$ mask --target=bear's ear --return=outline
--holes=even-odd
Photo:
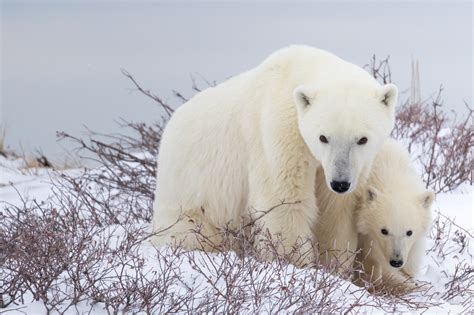
[[[314,99],[314,92],[310,92],[309,89],[304,86],[298,86],[293,92],[293,96],[298,112],[301,113],[303,112],[311,106]]]
[[[366,194],[365,198],[366,202],[370,202],[375,201],[379,193],[377,189],[373,187],[368,187],[366,191]]]
[[[382,103],[386,106],[390,108],[394,108],[396,106],[398,97],[398,88],[393,84],[386,84],[381,87],[379,93],[379,98]]]
[[[430,208],[435,198],[435,194],[431,191],[426,191],[421,195],[419,200],[420,200],[423,207],[423,208],[428,209]]]

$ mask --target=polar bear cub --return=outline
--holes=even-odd
[[[314,191],[316,169],[320,164],[326,175],[325,182],[331,190],[341,194],[352,192],[358,185],[359,177],[370,169],[371,162],[394,126],[394,108],[397,102],[397,89],[393,84],[381,85],[364,70],[325,51],[306,46],[293,46],[276,51],[258,66],[214,87],[202,91],[175,111],[163,133],[158,159],[157,182],[154,205],[153,230],[157,235],[153,240],[158,245],[179,244],[188,249],[202,248],[194,232],[197,226],[207,238],[219,242],[217,230],[226,226],[238,229],[245,217],[256,221],[273,236],[279,236],[283,241],[277,252],[285,254],[293,250],[299,241],[313,238],[312,228],[318,216]],[[301,247],[301,252],[312,252],[310,242]],[[272,208],[264,217],[260,214]],[[301,263],[306,264],[311,257]],[[264,257],[269,253],[262,251]]]
[[[418,268],[424,249],[424,239],[430,224],[430,208],[434,199],[434,193],[426,190],[424,184],[413,167],[408,154],[402,146],[393,140],[388,140],[375,159],[365,190],[362,194],[361,203],[355,213],[357,230],[359,234],[359,246],[361,250],[356,259],[363,264],[363,273],[356,273],[356,280],[358,284],[368,281],[376,285],[382,285],[386,288],[395,287],[399,289],[414,287],[414,282],[407,281],[414,276]]]

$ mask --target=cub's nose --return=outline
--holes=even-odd
[[[390,260],[390,265],[395,268],[398,268],[402,266],[403,264],[403,260]]]
[[[345,181],[332,181],[330,184],[331,188],[336,192],[339,193],[343,193],[349,190],[351,184],[349,182]]]

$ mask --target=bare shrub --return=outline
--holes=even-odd
[[[26,156],[24,153],[22,158],[24,162],[23,170],[24,169],[28,169],[49,168],[53,168],[53,164],[50,161],[41,151],[37,151],[36,153],[31,156]]]
[[[322,268],[316,260],[311,268],[298,269],[288,263],[288,257],[300,251],[279,255],[277,249],[282,240],[269,238],[267,233],[259,245],[254,240],[263,233],[258,224],[259,218],[244,224],[237,229],[224,228],[219,231],[221,241],[217,245],[196,229],[203,246],[214,247],[215,253],[188,251],[171,247],[156,249],[146,244],[150,238],[149,223],[151,219],[156,170],[156,157],[164,125],[172,112],[172,108],[151,92],[142,88],[132,76],[124,70],[124,75],[131,80],[135,87],[158,104],[163,114],[161,122],[151,125],[122,121],[121,126],[135,131],[135,137],[122,134],[104,135],[90,131],[86,140],[61,132],[59,137],[77,143],[79,153],[96,162],[99,167],[74,173],[58,173],[52,175],[52,197],[45,202],[25,201],[21,205],[2,204],[0,232],[0,307],[8,310],[33,300],[42,301],[47,312],[63,313],[72,308],[86,305],[90,310],[99,307],[110,313],[161,313],[240,312],[351,313],[376,311],[392,312],[408,310],[423,311],[442,303],[427,289],[417,293],[392,296],[382,290],[371,295],[364,287],[356,287],[337,274],[344,261],[336,262],[328,268]],[[453,275],[446,291],[445,299],[454,299],[470,289],[470,270],[461,265]],[[263,246],[274,255],[273,261],[263,261],[258,258]],[[469,241],[458,234],[459,245]],[[186,97],[176,92],[176,96],[184,102]]]
[[[448,192],[455,189],[462,184],[471,181],[471,171],[474,166],[474,160],[472,154],[472,149],[474,145],[474,130],[471,126],[472,122],[473,112],[468,106],[467,116],[460,122],[453,121],[441,110],[442,104],[441,97],[442,89],[441,87],[435,99],[415,104],[406,105],[397,115],[397,125],[393,133],[394,138],[408,140],[409,151],[415,155],[422,168],[422,175],[427,187],[431,188],[436,192]]]
[[[87,159],[93,160],[98,164],[104,166],[91,171],[86,171],[79,177],[67,176],[63,175],[58,185],[61,189],[74,191],[79,199],[89,210],[98,225],[117,224],[131,220],[144,220],[150,223],[153,197],[154,193],[157,149],[161,135],[162,127],[158,125],[147,126],[142,123],[129,123],[123,122],[121,126],[130,129],[137,134],[137,138],[121,135],[103,135],[91,132],[88,140],[83,140],[65,133],[58,133],[59,139],[67,139],[77,143],[79,152],[85,154]]]
[[[385,59],[377,60],[375,53],[370,60],[369,64],[364,65],[364,69],[366,69],[372,76],[383,84],[391,83],[392,79],[391,70],[389,62],[390,56],[387,56]]]
[[[34,300],[42,301],[47,311],[50,312],[63,302],[56,294],[61,281],[61,275],[65,272],[70,272],[79,265],[83,273],[89,266],[83,265],[81,260],[93,256],[100,257],[101,253],[100,246],[91,246],[92,236],[98,232],[97,226],[90,225],[73,209],[59,210],[51,204],[24,201],[21,206],[8,205],[4,207],[1,214],[2,226],[0,230],[0,242],[2,249],[0,276],[0,295],[9,297],[8,304],[23,298],[25,292],[30,293]]]
[[[262,247],[254,246],[253,241],[260,230],[252,228],[250,236],[245,227],[235,230],[222,229],[219,244],[211,244],[215,248],[229,248],[239,239],[240,250],[236,252],[225,250],[212,253],[169,248],[156,249],[143,243],[150,237],[145,225],[123,223],[100,227],[92,216],[75,202],[75,196],[63,194],[53,202],[25,202],[20,206],[6,205],[1,218],[6,224],[0,228],[0,243],[2,247],[0,294],[4,302],[3,307],[25,303],[29,297],[42,302],[47,312],[63,313],[85,302],[91,310],[98,305],[113,314],[144,311],[148,314],[176,312],[227,312],[231,313],[250,312],[256,313],[265,312],[355,312],[373,308],[386,311],[401,310],[424,310],[440,303],[431,301],[426,297],[395,297],[382,294],[371,295],[363,288],[359,288],[319,267],[316,262],[314,267],[299,269],[289,264],[286,256],[279,256],[276,250],[281,239],[265,239],[264,245],[275,249],[273,261],[262,261],[256,258]],[[209,244],[210,240],[196,230],[200,240]],[[184,270],[193,270],[193,276],[189,277]]]
[[[4,205],[0,218],[3,223],[0,227],[0,295],[3,308],[13,304],[23,304],[28,297],[42,302],[47,313],[56,312],[62,313],[86,301],[91,309],[97,303],[101,303],[105,309],[112,313],[145,311],[150,314],[183,311],[184,302],[191,300],[193,296],[191,291],[178,296],[174,292],[180,281],[180,255],[174,251],[161,252],[157,250],[155,254],[146,257],[140,247],[150,236],[145,225],[125,223],[118,225],[101,225],[77,196],[62,190],[56,191],[48,202],[25,201],[19,206],[9,204]],[[153,256],[152,268],[144,265]]]
[[[412,153],[421,167],[421,174],[427,188],[431,188],[435,193],[452,191],[464,183],[472,183],[472,170],[474,166],[474,158],[472,149],[474,145],[473,110],[465,103],[467,110],[464,117],[461,121],[457,121],[455,116],[450,118],[443,109],[442,93],[443,89],[441,86],[436,96],[423,101],[412,103],[408,100],[401,100],[402,105],[397,108],[396,123],[392,135],[396,139],[406,141],[410,153]],[[378,81],[385,84],[391,82],[391,74],[388,57],[378,62],[374,56],[371,63],[365,66]]]
[[[457,224],[453,220],[438,212],[434,220],[430,237],[433,241],[433,245],[426,252],[431,256],[433,260],[441,266],[446,266],[443,272],[448,280],[443,287],[442,294],[442,298],[448,301],[456,301],[464,307],[465,313],[474,310],[474,302],[472,299],[474,292],[474,270],[471,262],[474,254],[470,252],[470,243],[474,237],[472,231],[467,230]]]
[[[7,155],[7,150],[5,145],[6,133],[6,128],[4,125],[0,125],[0,156],[6,157]]]

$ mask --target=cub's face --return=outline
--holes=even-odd
[[[357,186],[360,174],[370,169],[372,161],[385,139],[389,136],[394,124],[394,108],[397,101],[397,89],[392,83],[384,86],[370,89],[350,86],[335,88],[314,88],[302,85],[294,90],[294,99],[298,114],[298,121],[300,132],[305,142],[315,158],[322,164],[326,178],[326,183],[332,191],[342,194],[352,192]]]
[[[372,246],[377,248],[383,254],[385,262],[381,262],[389,265],[394,268],[401,268],[406,264],[408,256],[415,242],[424,236],[429,224],[430,212],[430,208],[435,196],[430,190],[420,195],[415,195],[407,200],[406,196],[399,198],[378,192],[373,187],[367,191],[361,210],[360,208],[357,225],[359,232],[369,237],[372,242]]]

